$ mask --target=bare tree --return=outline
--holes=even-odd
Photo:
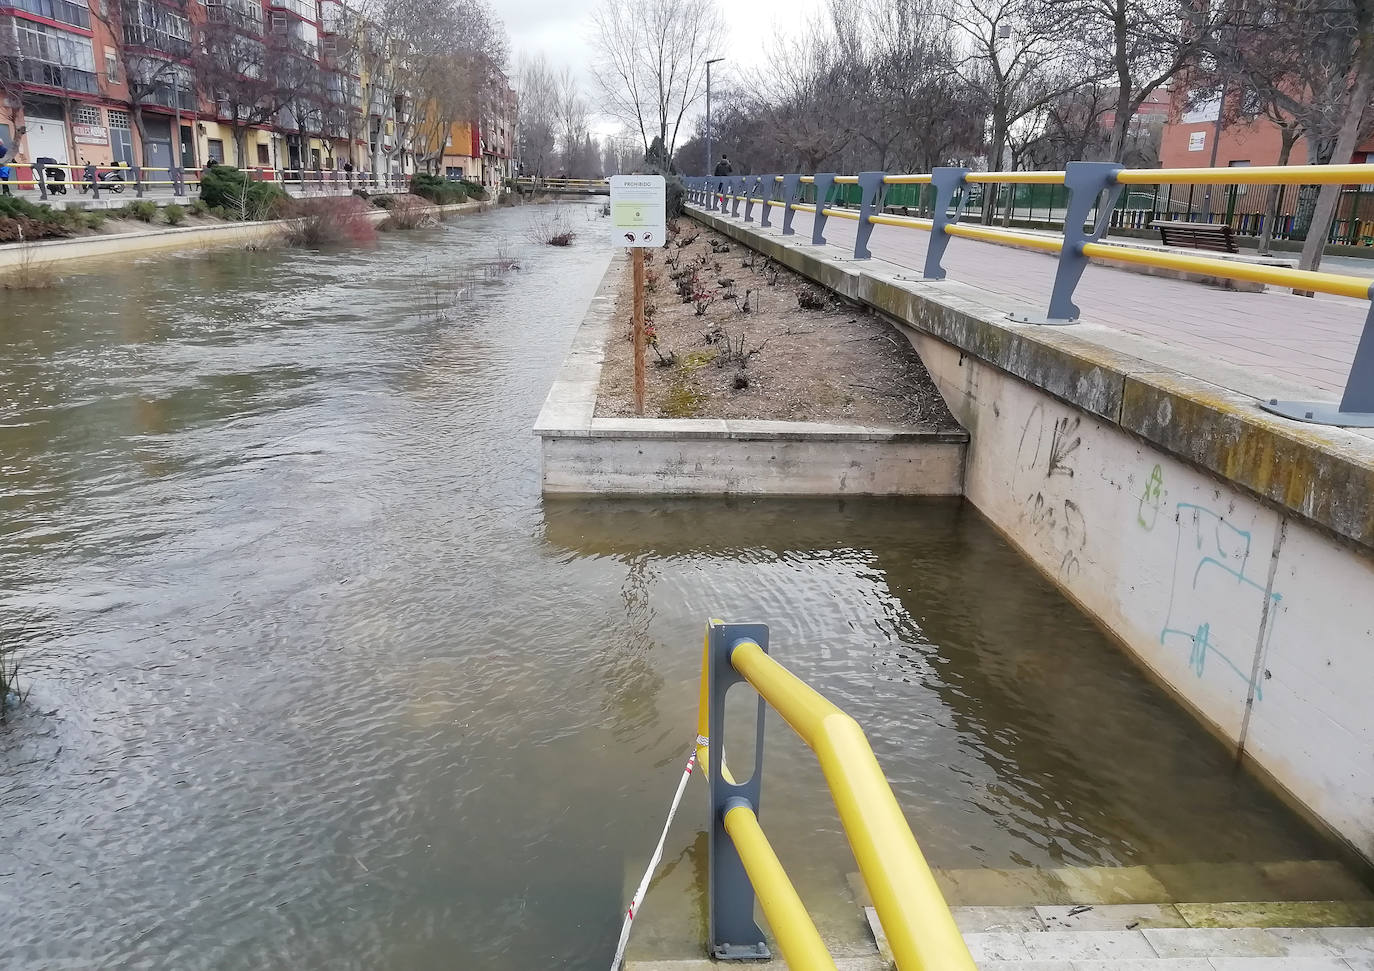
[[[1349,163],[1360,138],[1374,129],[1374,0],[1256,0],[1233,5],[1212,49],[1219,73],[1238,78],[1272,119],[1287,119],[1288,152],[1300,135],[1306,139],[1309,164]],[[1343,187],[1333,184],[1300,195],[1298,224],[1307,228],[1299,267],[1310,270],[1318,269]]]
[[[594,15],[594,39],[600,54],[593,73],[604,95],[606,110],[640,134],[646,155],[655,139],[662,145],[668,161],[672,159],[684,116],[704,94],[706,63],[723,33],[724,24],[713,0],[683,3],[678,0],[604,0]]]
[[[573,176],[584,160],[585,147],[588,134],[588,106],[581,93],[576,76],[566,65],[557,77],[556,101],[558,120],[558,138],[562,148],[564,171]]]
[[[178,117],[183,109],[193,111],[198,108],[192,58],[194,52],[193,33],[185,0],[109,0],[91,7],[91,15],[101,21],[116,39],[120,68],[129,93],[130,113],[143,150],[143,165],[152,165],[144,105],[154,104],[173,109]],[[179,149],[174,149],[173,165],[181,164]],[[172,141],[179,144],[179,134]]]
[[[544,56],[540,54],[530,58],[521,58],[517,74],[517,88],[519,95],[519,127],[522,144],[522,159],[526,174],[541,177],[548,174],[553,162],[557,136],[558,96],[555,75]]]

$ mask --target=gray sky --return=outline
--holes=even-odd
[[[595,107],[597,94],[588,68],[595,54],[590,41],[591,15],[599,0],[501,0],[493,6],[506,25],[511,40],[512,66],[519,55],[543,53],[556,70],[564,65],[573,68],[583,80],[584,93]],[[727,57],[727,63],[713,67],[713,72],[723,68],[746,70],[762,64],[766,51],[765,28],[771,25],[777,30],[792,33],[796,24],[824,6],[826,0],[751,0],[742,8],[748,13],[742,17],[738,6],[730,17],[735,28],[723,35],[719,56]],[[600,134],[615,129],[615,123],[600,121],[593,126]],[[685,124],[681,138],[686,138],[692,126]]]

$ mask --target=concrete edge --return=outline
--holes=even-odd
[[[292,219],[266,221],[232,222],[208,226],[167,227],[138,233],[125,233],[36,241],[28,244],[16,243],[0,246],[0,271],[31,261],[46,266],[69,261],[117,255],[126,255],[203,245],[220,245],[269,238],[291,224]],[[460,214],[483,211],[493,204],[478,202],[456,204],[437,207],[441,213]],[[383,222],[390,213],[384,209],[376,209],[365,214],[375,223]]]
[[[769,420],[596,417],[595,412],[606,340],[614,314],[619,271],[629,259],[622,250],[610,262],[535,422],[532,432],[540,438],[609,438],[633,440],[708,439],[743,441],[785,441],[967,444],[969,435],[962,428],[928,429]]]
[[[1165,451],[1374,554],[1374,443],[1366,437],[1280,418],[1258,409],[1255,399],[1090,341],[1079,328],[1048,328],[1015,323],[973,298],[972,288],[914,280],[914,271],[878,261],[857,261],[824,256],[794,240],[757,235],[751,228],[690,207],[688,215],[853,301],[870,306],[906,326],[940,339],[1123,429]]]

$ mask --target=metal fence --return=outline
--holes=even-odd
[[[54,195],[68,195],[72,189],[99,199],[104,194],[119,194],[129,190],[137,198],[142,198],[148,191],[170,188],[174,197],[185,197],[191,189],[198,189],[204,168],[125,166],[11,165],[11,177],[0,184],[6,188],[36,190],[41,201],[47,201]],[[371,192],[403,192],[408,190],[410,175],[397,173],[347,172],[339,170],[307,169],[285,169],[258,167],[243,170],[252,181],[274,183],[284,188],[297,187],[303,193],[311,192],[346,194],[359,189]]]
[[[1100,243],[1115,221],[1131,211],[1121,201],[1140,203],[1149,194],[1153,222],[1160,186],[1188,185],[1206,187],[1214,201],[1230,186],[1291,188],[1301,200],[1302,188],[1323,185],[1364,186],[1374,184],[1374,165],[1266,166],[1239,168],[1131,170],[1112,163],[1072,162],[1062,171],[1014,172],[975,172],[965,168],[945,167],[917,175],[868,172],[853,176],[829,173],[688,178],[689,201],[710,211],[724,212],[750,223],[757,205],[761,226],[769,226],[775,209],[782,209],[784,235],[792,235],[796,212],[812,214],[812,243],[824,246],[827,220],[837,218],[857,222],[853,258],[870,259],[869,241],[876,225],[929,232],[922,277],[929,280],[944,279],[943,257],[952,237],[986,241],[1055,254],[1058,262],[1046,312],[1010,315],[1017,321],[1041,324],[1071,324],[1080,316],[1072,297],[1088,263],[1093,258],[1369,300],[1374,297],[1374,279],[1293,269],[1237,259],[1199,256],[1167,249]],[[1374,427],[1374,309],[1371,305],[1340,403],[1269,399],[1261,407],[1293,420],[1350,427]],[[1038,188],[1040,192],[1056,187],[1064,192],[1063,214],[1055,223],[1059,234],[1022,232],[969,223],[963,217],[993,192],[1014,199],[1018,190]],[[924,207],[929,217],[915,216],[897,202],[907,200]]]

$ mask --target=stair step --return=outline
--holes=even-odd
[[[987,931],[1020,932],[1047,930],[1134,930],[1153,927],[1223,928],[1230,927],[1374,927],[1374,901],[1352,901],[1310,901],[1079,905],[1075,906],[975,907],[953,907],[952,912],[961,931],[965,933]]]
[[[1191,959],[1216,962],[1222,959],[1281,958],[1296,968],[1298,960],[1347,961],[1347,967],[1374,967],[1374,929],[1362,927],[1304,928],[1173,928],[1115,931],[1088,930],[1008,932],[1004,931],[970,932],[964,938],[981,969],[991,962],[1020,962],[1019,968],[1027,962],[1074,962],[1074,971],[1080,971],[1076,962],[1147,962],[1151,968],[1161,959]]]

